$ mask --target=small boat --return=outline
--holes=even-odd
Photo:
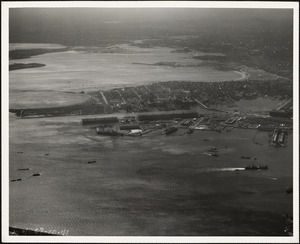
[[[241,156],[242,159],[251,159],[251,157],[247,156]]]
[[[216,153],[209,153],[210,156],[216,157],[220,156]]]
[[[245,166],[245,170],[267,170],[268,168],[268,166],[256,165],[248,165],[250,166]]]
[[[257,158],[253,157],[255,158],[252,158],[248,156],[241,156],[242,159],[246,159],[257,160]]]
[[[36,173],[31,176],[40,176],[42,174],[38,173]]]
[[[214,147],[211,148],[207,151],[210,152],[214,152],[214,153],[218,152],[218,149]]]
[[[88,161],[87,163],[89,164],[96,163],[95,159],[94,161]]]
[[[20,181],[22,181],[22,178],[17,178],[19,179],[15,179],[11,180],[11,182]]]

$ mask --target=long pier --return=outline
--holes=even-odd
[[[100,92],[101,94],[103,99],[106,104],[107,106],[108,104],[108,102],[103,92],[101,90]]]
[[[199,101],[200,100],[194,99],[200,106],[206,109],[208,109],[208,107]]]
[[[284,103],[284,104],[277,108],[277,110],[281,110],[284,109],[285,110],[289,108],[293,105],[293,100],[291,97],[291,99]]]

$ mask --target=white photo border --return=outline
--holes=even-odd
[[[144,2],[140,1],[100,1],[96,2],[88,1],[36,1],[28,2],[14,1],[12,2],[1,2],[1,15],[2,21],[1,36],[2,40],[1,53],[2,60],[1,87],[1,105],[2,125],[1,130],[2,154],[2,186],[2,241],[11,243],[20,242],[39,243],[43,242],[60,243],[70,242],[79,243],[91,242],[92,243],[193,243],[264,243],[299,243],[299,139],[299,2],[267,2],[209,1],[148,1]],[[180,237],[174,236],[170,237],[162,236],[157,237],[149,236],[137,237],[139,236],[34,236],[9,236],[9,166],[9,83],[8,56],[9,44],[8,40],[9,28],[9,8],[88,8],[90,7],[97,8],[232,8],[245,8],[252,9],[256,8],[267,9],[293,9],[294,19],[294,47],[293,88],[293,107],[294,111],[293,120],[293,181],[294,187],[293,196],[294,236],[280,237],[232,237],[228,236],[216,237]]]

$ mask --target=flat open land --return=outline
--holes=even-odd
[[[33,103],[40,104],[41,97],[48,101],[53,100],[53,107],[58,105],[53,97],[53,93],[58,93],[55,97],[64,92],[76,92],[106,89],[128,85],[138,85],[162,81],[178,80],[195,81],[211,81],[236,80],[244,77],[240,74],[233,71],[220,71],[208,66],[202,67],[196,67],[203,61],[192,59],[193,55],[204,55],[205,53],[196,52],[192,53],[174,53],[172,48],[161,47],[143,48],[123,44],[105,48],[88,48],[78,47],[71,51],[50,53],[35,56],[25,59],[10,60],[10,64],[17,63],[36,63],[45,64],[46,66],[37,68],[13,70],[9,73],[10,85],[10,108],[15,108],[14,105],[31,106]],[[179,67],[171,67],[168,65],[156,65],[160,62],[178,63]],[[24,44],[20,47],[40,48],[41,44],[27,46]],[[76,104],[77,94],[73,100],[69,94],[70,101]],[[20,92],[27,91],[25,96],[20,96]],[[138,64],[141,60],[148,65],[144,65]],[[59,48],[55,45],[50,45],[49,48]],[[30,103],[26,96],[30,96]],[[49,102],[46,106],[52,106]],[[15,101],[19,101],[17,105]]]
[[[252,111],[259,112],[265,112],[267,113],[272,110],[277,109],[280,105],[284,104],[287,100],[281,100],[272,98],[264,97],[259,97],[254,99],[248,100],[243,99],[235,103],[234,106],[229,107],[225,105],[223,106],[211,106],[212,108],[223,109],[230,111],[237,110],[241,112],[254,112]]]
[[[69,235],[197,235],[201,236],[218,235],[283,235],[284,222],[281,214],[292,213],[292,194],[288,195],[285,191],[292,183],[292,135],[288,136],[287,147],[279,148],[268,146],[268,132],[258,132],[254,140],[262,145],[252,143],[257,130],[237,129],[223,133],[196,131],[190,135],[180,136],[181,130],[169,136],[161,136],[161,130],[139,137],[108,137],[96,135],[95,130],[80,124],[82,117],[78,116],[36,119],[19,119],[11,114],[10,119],[10,180],[22,177],[22,181],[10,182],[10,226],[21,228],[52,230],[69,230]],[[269,165],[269,171],[233,171],[251,163]],[[205,152],[212,147],[219,147],[219,157],[209,157]],[[241,156],[257,157],[257,160],[241,159]],[[32,177],[32,173],[40,173],[40,176]],[[97,161],[91,165],[86,162],[93,160]],[[30,168],[24,172],[19,168]]]
[[[22,108],[22,109],[27,108],[42,108],[53,107],[66,106],[74,104],[81,103],[87,101],[89,97],[84,94],[53,91],[15,91],[13,96],[10,97],[10,106],[17,109]]]
[[[64,48],[64,46],[60,44],[42,43],[10,43],[9,45],[9,49],[10,51],[15,50],[28,50],[38,48],[47,49],[51,49]]]

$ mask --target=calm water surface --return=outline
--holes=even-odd
[[[288,137],[287,148],[278,148],[267,146],[268,134],[264,132],[258,133],[255,139],[264,145],[253,144],[252,139],[257,131],[235,129],[231,132],[216,133],[195,131],[192,135],[180,136],[182,130],[169,136],[162,136],[160,131],[140,137],[130,137],[114,138],[95,135],[95,131],[80,124],[80,120],[65,118],[33,119],[17,119],[12,116],[10,122],[10,179],[23,178],[23,182],[10,182],[10,226],[35,229],[40,228],[60,230],[69,229],[69,235],[192,235],[207,236],[230,235],[283,235],[284,224],[281,214],[292,213],[292,196],[285,194],[286,188],[292,184],[292,136]],[[268,171],[234,171],[233,168],[241,168],[250,163],[260,163],[270,166]],[[210,157],[204,153],[211,147],[219,147],[219,157]],[[256,161],[241,159],[241,156],[257,157]],[[30,168],[30,171],[19,171],[18,168]],[[41,173],[40,177],[32,177],[32,173]],[[86,163],[96,159],[94,164]]]

